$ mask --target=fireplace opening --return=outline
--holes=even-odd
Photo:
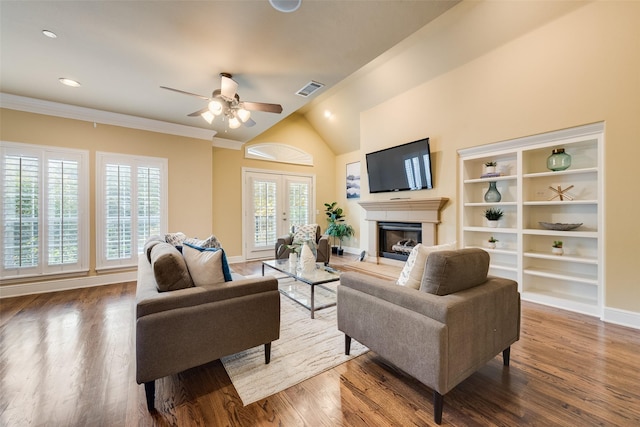
[[[422,225],[418,223],[390,222],[378,222],[378,256],[398,260],[406,261],[413,247],[422,242]]]

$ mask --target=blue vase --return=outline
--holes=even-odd
[[[484,197],[485,202],[490,203],[496,203],[501,201],[501,195],[499,191],[497,190],[495,181],[493,181],[488,184],[490,184],[489,188],[485,194]]]

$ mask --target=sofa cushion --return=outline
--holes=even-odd
[[[204,248],[193,245],[190,243],[185,242],[183,248],[183,253],[185,260],[195,286],[201,286],[231,281],[232,278],[224,250],[221,248]]]
[[[437,295],[446,295],[474,287],[486,282],[490,258],[488,253],[481,249],[465,249],[450,251],[440,251],[430,254],[427,259],[420,290],[426,292]]]
[[[293,238],[293,242],[301,242],[307,239],[307,238],[312,239],[315,243],[317,240],[316,232],[317,234],[318,224],[306,224],[308,225],[297,226]]]
[[[174,246],[181,246],[183,242],[186,238],[187,237],[184,233],[180,232],[175,232],[177,233],[169,233],[165,234],[165,241],[170,244]]]
[[[445,250],[452,250],[456,249],[456,242],[453,242],[445,244],[432,246],[426,246],[418,243],[412,250],[396,283],[402,286],[406,286],[417,290],[420,288],[426,261],[430,253]]]
[[[152,247],[150,260],[154,274],[157,288],[161,292],[193,287],[193,283],[183,256],[173,245],[165,242],[160,242]]]
[[[185,239],[183,243],[188,243],[194,246],[201,248],[218,248],[222,247],[215,235],[211,235],[211,236],[204,240],[200,240],[196,238],[189,238]]]
[[[165,242],[164,237],[159,235],[151,235],[146,241],[144,245],[144,252],[148,261],[151,262],[151,250],[156,244],[160,243]]]

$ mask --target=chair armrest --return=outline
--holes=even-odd
[[[154,313],[180,308],[196,306],[207,303],[267,292],[279,290],[277,280],[272,276],[259,277],[227,282],[205,286],[197,286],[169,292],[158,292],[154,283],[147,281],[138,281],[138,290],[136,296],[136,317],[139,318]]]
[[[331,247],[329,239],[329,236],[323,235],[317,241],[317,262],[323,262],[327,265],[330,261],[331,251]]]
[[[293,237],[289,235],[285,235],[287,236],[282,236],[278,237],[275,246],[275,259],[287,259],[292,251],[284,245],[291,245],[293,242]]]

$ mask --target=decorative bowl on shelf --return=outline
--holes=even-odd
[[[572,230],[581,226],[584,223],[555,223],[543,222],[539,222],[540,225],[544,228],[550,230],[563,231],[567,231]]]

